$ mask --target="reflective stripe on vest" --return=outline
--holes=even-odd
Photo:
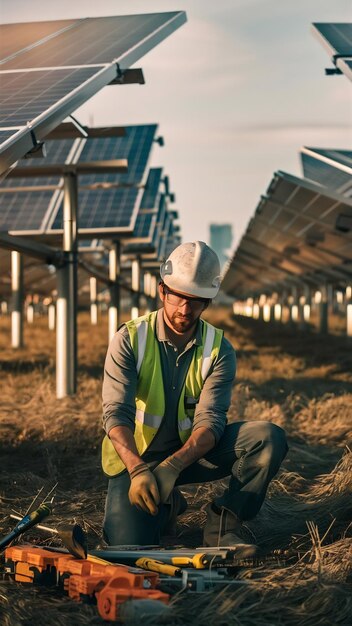
[[[129,333],[131,344],[135,358],[138,379],[137,384],[135,428],[134,435],[138,452],[142,456],[152,442],[163,420],[165,409],[165,393],[159,348],[159,343],[156,336],[156,325],[157,311],[137,319],[129,321],[126,325]],[[181,391],[178,407],[178,431],[182,443],[186,442],[192,431],[192,421],[194,413],[203,385],[212,365],[219,354],[223,331],[215,328],[201,319],[202,329],[202,343],[195,348],[187,374],[185,383]],[[115,450],[109,438],[105,436],[103,443],[103,454],[102,459],[104,472],[110,476],[117,475],[126,468]]]

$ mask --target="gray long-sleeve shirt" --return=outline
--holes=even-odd
[[[149,455],[157,454],[161,452],[170,454],[182,446],[177,427],[178,402],[192,357],[197,345],[202,343],[202,320],[198,324],[194,335],[180,354],[167,335],[162,308],[157,314],[156,335],[159,344],[165,395],[165,415],[157,434],[148,450]],[[107,435],[114,426],[127,426],[134,432],[135,422],[137,380],[136,363],[126,326],[122,326],[114,336],[109,346],[105,362],[103,389],[103,424]],[[202,426],[211,429],[217,442],[223,433],[227,419],[226,415],[231,401],[231,393],[236,371],[235,350],[223,336],[218,357],[211,367],[196,407],[193,422],[193,431]]]

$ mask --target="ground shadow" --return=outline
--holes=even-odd
[[[315,367],[325,365],[332,365],[336,366],[335,373],[348,371],[352,372],[352,339],[347,337],[342,337],[331,335],[316,334],[312,332],[302,331],[287,325],[277,324],[272,323],[268,324],[260,320],[253,320],[249,318],[241,317],[236,317],[236,324],[244,330],[250,333],[251,340],[255,343],[259,352],[261,347],[267,347],[272,349],[279,348],[290,355],[304,359],[305,367]],[[229,329],[235,334],[234,327],[229,325]],[[336,355],[340,355],[336,364]]]
[[[25,360],[21,359],[17,360],[8,360],[6,359],[0,360],[0,371],[12,373],[29,373],[38,370],[43,370],[47,368],[51,365],[49,358],[45,357],[35,358],[37,359]]]

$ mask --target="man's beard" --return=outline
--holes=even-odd
[[[174,330],[179,333],[183,333],[188,331],[194,326],[195,322],[193,315],[183,315],[177,312],[175,312],[171,317],[166,313],[167,316]]]

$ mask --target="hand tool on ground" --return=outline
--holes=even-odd
[[[87,552],[87,541],[85,533],[81,526],[78,523],[71,526],[63,526],[58,529],[38,524],[35,526],[39,529],[49,533],[58,535],[66,549],[76,558],[83,559],[87,559],[92,562],[104,564],[111,564],[111,562],[97,556],[94,556]],[[10,517],[19,521],[19,516],[15,514],[11,514]],[[60,549],[54,548],[54,550],[60,551]]]
[[[37,524],[41,521],[46,517],[51,514],[52,510],[52,502],[44,502],[35,510],[26,515],[20,520],[12,531],[7,535],[0,540],[0,551],[4,550],[12,541]]]
[[[135,565],[140,568],[155,572],[169,576],[174,576],[178,577],[182,576],[182,570],[178,567],[173,566],[175,565],[170,565],[162,561],[148,558],[142,557],[135,561]]]
[[[204,547],[196,549],[169,549],[149,550],[142,547],[135,550],[131,549],[125,549],[122,545],[101,550],[91,550],[92,555],[101,557],[111,562],[117,562],[132,565],[140,558],[146,558],[166,563],[178,567],[190,567],[196,569],[214,569],[234,567],[239,567],[243,565],[255,565],[259,561],[239,559],[236,555],[236,548],[212,548]]]

